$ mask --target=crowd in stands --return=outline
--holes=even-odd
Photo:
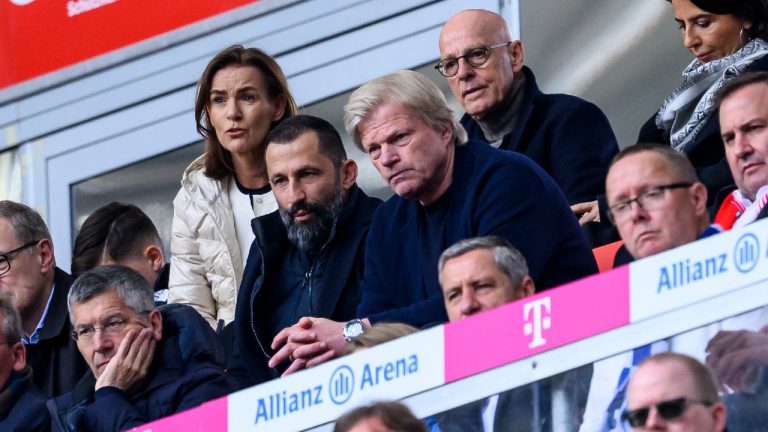
[[[641,129],[638,140],[621,150],[605,115],[596,105],[574,96],[543,94],[525,60],[523,42],[511,38],[506,22],[494,12],[467,9],[446,21],[436,44],[441,56],[436,66],[465,112],[458,121],[436,84],[417,72],[400,71],[371,80],[353,92],[344,108],[345,131],[365,154],[394,194],[385,202],[369,196],[357,185],[357,164],[348,158],[339,132],[325,119],[300,114],[278,62],[258,49],[232,45],[211,59],[200,78],[195,106],[196,127],[205,142],[205,152],[185,170],[175,201],[169,264],[154,223],[135,205],[111,202],[88,216],[75,239],[71,275],[56,267],[51,236],[39,213],[20,203],[0,201],[0,431],[120,431],[182,411],[240,389],[257,385],[434,325],[456,321],[599,272],[593,249],[612,243],[608,268],[630,263],[768,216],[768,71],[768,5],[765,1],[668,0],[686,46],[696,58],[683,72],[683,82]],[[768,311],[759,309],[597,362],[573,373],[582,382],[580,431],[643,430],[761,430],[767,417],[737,409],[742,393],[765,395],[768,358]],[[337,421],[335,431],[523,431],[555,428],[534,422],[549,391],[521,387],[420,420],[399,403],[383,402],[355,409]]]

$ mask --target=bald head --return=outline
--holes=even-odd
[[[520,76],[524,60],[523,47],[521,41],[512,41],[507,24],[501,16],[490,11],[474,9],[460,12],[449,19],[442,29],[439,40],[439,47],[442,60],[459,58],[475,48],[492,46],[512,42],[489,50],[487,63],[474,67],[469,65],[465,59],[459,60],[458,72],[453,76],[447,78],[453,94],[471,116],[481,118],[499,108],[506,97],[511,94],[515,78]]]
[[[451,17],[446,23],[443,28],[440,35],[440,48],[442,54],[442,48],[445,40],[454,38],[460,33],[467,31],[477,34],[481,34],[496,38],[499,40],[511,40],[507,24],[501,16],[493,12],[480,9],[469,9],[460,12]]]

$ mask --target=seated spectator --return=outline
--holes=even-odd
[[[500,237],[490,236],[462,240],[445,250],[439,260],[439,273],[446,309],[451,323],[478,313],[489,310],[532,295],[535,290],[525,259],[520,252]],[[494,432],[547,430],[552,424],[548,415],[539,415],[549,410],[551,398],[549,382],[543,382],[517,388],[435,415],[440,432]],[[586,396],[591,365],[565,373],[563,382],[567,383],[574,409],[581,409]],[[538,429],[534,425],[539,418]]]
[[[280,331],[293,325],[303,317],[323,317],[335,320],[349,320],[355,317],[355,310],[360,300],[360,281],[362,274],[364,244],[374,212],[382,201],[368,196],[356,185],[357,167],[354,161],[347,158],[340,136],[330,123],[317,117],[302,115],[286,119],[268,134],[266,151],[267,171],[280,210],[258,218],[251,223],[256,237],[250,250],[236,309],[235,322],[235,342],[228,372],[242,388],[278,378],[291,364],[267,363],[274,352],[269,344]]]
[[[388,342],[417,332],[420,330],[410,325],[399,323],[379,323],[374,325],[363,334],[349,342],[348,342],[345,354],[350,354],[370,348],[383,343]]]
[[[73,391],[47,402],[55,431],[85,430],[94,432],[123,430],[198,406],[204,402],[227,394],[230,390],[216,338],[212,330],[193,308],[183,305],[168,305],[156,310],[152,290],[145,278],[127,267],[108,265],[97,267],[81,275],[74,283],[67,299],[74,330],[72,336],[91,370],[77,385]]]
[[[9,294],[22,319],[22,342],[26,347],[27,363],[34,371],[33,382],[48,398],[69,392],[88,369],[70,335],[72,329],[68,320],[66,298],[73,278],[56,266],[53,246],[48,228],[38,213],[25,205],[9,201],[0,201],[0,292]]]
[[[534,294],[535,289],[533,281],[529,275],[527,263],[522,254],[503,238],[495,236],[488,236],[462,240],[449,247],[441,254],[438,264],[439,277],[449,322],[457,321],[480,312],[492,309]]]
[[[687,158],[670,147],[656,144],[640,144],[623,149],[614,159],[606,178],[606,189],[609,219],[615,224],[625,246],[617,252],[615,266],[653,255],[719,232],[719,228],[710,224],[706,206],[707,189],[697,178],[693,167]]]
[[[715,220],[726,229],[737,228],[768,216],[768,131],[768,72],[758,72],[744,75],[729,82],[717,93],[722,139],[725,146],[725,155],[737,188],[727,196],[721,205]]]
[[[627,393],[627,409],[621,417],[636,431],[655,430],[709,432],[724,432],[726,423],[726,408],[719,398],[717,388],[711,373],[703,364],[689,356],[673,353],[662,353],[647,358],[640,364],[629,382]]]
[[[319,318],[304,320],[280,333],[273,341],[273,346],[284,346],[270,361],[273,366],[292,356],[296,367],[310,366],[344,352],[346,338],[353,338],[377,321],[403,322],[417,327],[447,320],[437,273],[438,256],[448,245],[465,238],[496,234],[514,244],[526,257],[532,278],[542,290],[597,272],[595,261],[577,222],[558,186],[540,167],[521,154],[501,151],[483,143],[466,142],[466,133],[455,119],[438,87],[423,75],[412,71],[401,71],[371,81],[356,90],[345,107],[345,125],[356,144],[368,154],[377,170],[396,194],[377,210],[366,244],[364,274],[356,319],[346,324]]]
[[[4,339],[0,340],[0,430],[7,432],[44,432],[50,430],[50,419],[45,407],[47,397],[32,383],[32,369],[26,365],[26,351],[22,341],[21,318],[8,297],[0,294],[0,336]]]
[[[470,139],[490,144],[501,149],[519,152],[529,157],[546,171],[562,190],[570,205],[592,200],[604,192],[604,179],[610,159],[618,152],[617,141],[607,118],[597,106],[574,96],[561,94],[544,94],[538,87],[534,73],[526,65],[522,41],[512,39],[506,22],[498,14],[485,10],[474,9],[460,12],[449,19],[442,29],[439,40],[441,58],[436,68],[447,80],[453,94],[466,112],[461,119],[462,126],[466,129]]]
[[[336,432],[427,432],[427,428],[425,424],[413,415],[413,413],[404,405],[398,402],[378,402],[370,405],[359,407],[352,410],[337,419],[333,431]]]
[[[617,265],[663,252],[720,232],[719,226],[710,225],[706,205],[706,189],[696,178],[694,169],[687,158],[670,148],[653,144],[639,144],[622,150],[611,165],[606,182],[610,218],[616,225],[625,245],[624,252],[620,251],[616,258]],[[768,322],[768,310],[759,309],[699,328],[595,362],[584,421],[580,430],[586,432],[595,430],[620,431],[619,414],[625,404],[628,379],[633,368],[649,355],[669,351],[681,352],[703,361],[710,340],[719,330],[757,330]]]
[[[153,286],[155,302],[158,306],[166,303],[168,292],[169,265],[165,260],[162,241],[155,226],[149,217],[135,205],[113,202],[94,211],[84,222],[75,238],[71,269],[74,278],[96,266],[114,264],[126,266],[140,273]]]
[[[719,1],[715,0],[667,0],[671,5],[674,21],[668,20],[670,26],[676,25],[681,31],[683,45],[694,57],[682,72],[682,81],[662,103],[658,109],[641,128],[637,141],[660,143],[670,146],[690,159],[696,170],[697,176],[707,188],[710,207],[721,189],[733,182],[724,153],[714,94],[727,82],[746,72],[768,70],[768,3],[764,0]]]

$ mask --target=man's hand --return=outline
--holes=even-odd
[[[97,380],[95,390],[108,386],[119,388],[127,393],[139,386],[145,379],[153,358],[156,342],[153,336],[151,327],[138,331],[133,329],[129,330],[118,348],[117,352],[110,360]]]
[[[600,217],[598,203],[595,199],[595,201],[580,203],[571,206],[571,210],[579,220],[579,223],[583,225],[587,222],[593,221],[596,222],[600,222]]]
[[[768,334],[765,327],[758,332],[746,331],[721,331],[710,340],[706,349],[707,353],[706,363],[714,373],[722,390],[728,393],[754,391],[760,377],[768,363]]]
[[[274,368],[283,361],[288,360],[292,362],[290,366],[283,374],[284,376],[302,369],[315,366],[342,354],[346,346],[346,342],[342,334],[345,323],[336,322],[323,318],[304,317],[300,319],[298,323],[291,327],[282,330],[273,340],[271,349],[276,349],[282,345],[281,349],[269,360],[269,366]]]

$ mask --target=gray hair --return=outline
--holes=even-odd
[[[87,271],[77,278],[70,289],[67,300],[70,318],[74,325],[73,306],[79,303],[87,301],[110,290],[114,290],[120,297],[126,306],[138,313],[154,310],[154,295],[153,290],[146,279],[133,269],[119,265],[99,266]]]
[[[22,340],[22,332],[21,319],[18,311],[15,307],[10,297],[5,294],[0,294],[0,323],[7,344],[12,345]]]
[[[51,241],[51,236],[47,227],[41,216],[33,209],[23,204],[8,200],[0,201],[0,217],[9,221],[17,240],[20,244],[24,244],[45,239]]]
[[[506,240],[497,236],[485,236],[472,238],[461,240],[444,250],[439,259],[438,266],[438,273],[441,274],[447,261],[454,258],[465,254],[474,250],[483,249],[491,250],[493,254],[495,262],[499,269],[509,277],[514,286],[518,286],[529,273],[529,271],[526,260],[520,251],[513,246]]]
[[[372,80],[368,82],[353,92],[348,102],[344,107],[344,120],[345,128],[357,146],[364,151],[357,126],[365,119],[379,106],[389,102],[395,102],[401,104],[435,130],[444,127],[447,123],[452,131],[452,141],[454,145],[461,145],[467,142],[467,135],[465,130],[455,118],[453,113],[440,89],[430,80],[420,73],[408,70],[403,70]]]

